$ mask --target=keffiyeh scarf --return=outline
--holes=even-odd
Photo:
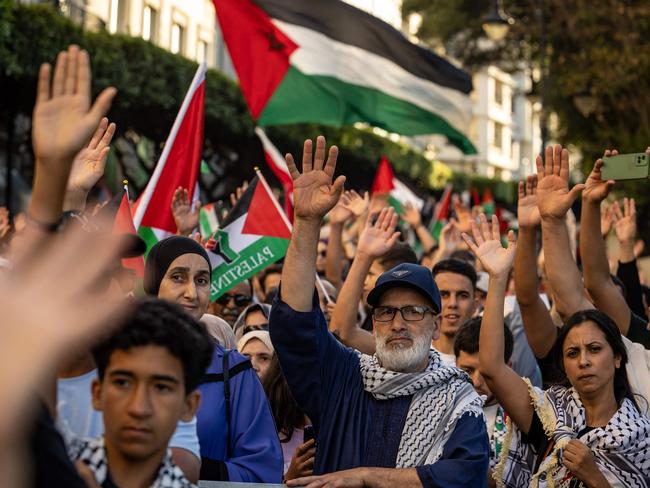
[[[93,439],[74,439],[68,447],[68,454],[71,459],[83,461],[90,469],[93,473],[98,484],[101,485],[105,482],[108,475],[108,469],[106,453],[104,445],[104,437]],[[170,449],[168,450],[164,457],[156,478],[150,486],[153,488],[195,488],[196,485],[191,484],[185,477],[180,468],[172,462]]]
[[[578,433],[587,427],[585,410],[576,391],[572,388],[556,386],[544,391],[534,387],[527,380],[532,403],[548,438],[554,441],[552,451],[541,463],[536,473],[532,472],[537,456],[532,447],[522,439],[522,433],[508,418],[508,430],[495,476],[498,486],[510,488],[531,487],[565,488],[576,486],[583,486],[561,462],[563,449],[571,439],[576,439],[585,444],[591,451],[599,468],[612,487],[627,488],[650,488],[650,420],[639,412],[631,401],[626,398],[605,427],[592,429],[578,437]]]
[[[466,373],[457,368],[443,365],[439,353],[432,349],[429,353],[429,364],[423,372],[415,373],[403,373],[386,370],[380,365],[376,356],[360,354],[360,368],[365,390],[378,400],[385,400],[403,396],[413,396],[406,419],[399,446],[396,464],[397,468],[414,467],[434,463],[441,456],[444,446],[454,429],[459,418],[466,412],[481,418],[483,401],[476,393]]]

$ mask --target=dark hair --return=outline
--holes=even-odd
[[[282,265],[275,264],[268,267],[259,274],[258,280],[265,294],[269,292],[266,288],[265,281],[268,276],[272,274],[282,274]]]
[[[390,250],[379,259],[379,262],[384,269],[389,270],[400,264],[407,263],[417,264],[418,262],[416,254],[408,244],[400,242],[397,242]]]
[[[203,325],[189,315],[179,306],[173,303],[155,298],[144,298],[139,300],[131,313],[127,316],[123,327],[92,350],[98,370],[98,377],[102,380],[112,354],[115,350],[128,350],[132,348],[153,345],[165,347],[172,355],[179,359],[183,367],[185,392],[189,393],[197,387],[211,361],[213,350],[213,341]]]
[[[463,249],[459,249],[452,252],[449,259],[454,259],[462,261],[472,265],[474,267],[476,262],[476,258],[470,251]]]
[[[457,358],[462,350],[469,354],[476,354],[479,350],[479,340],[482,317],[475,317],[464,323],[459,329],[455,337],[454,344],[454,353]],[[510,360],[514,346],[514,341],[512,333],[507,325],[504,322],[504,336],[505,340],[504,349],[504,360],[507,364]]]
[[[270,405],[272,414],[279,433],[283,433],[288,442],[291,438],[295,429],[304,426],[304,414],[293,397],[291,393],[281,368],[276,354],[274,354],[271,361],[263,382],[263,387]]]
[[[472,284],[472,286],[475,290],[477,281],[477,274],[473,266],[464,261],[457,259],[446,259],[438,262],[432,269],[432,272],[434,279],[437,274],[445,272],[459,274],[468,278]]]
[[[621,361],[620,367],[615,370],[614,379],[614,394],[619,407],[625,398],[630,399],[638,409],[639,408],[628,380],[627,375],[626,366],[628,362],[628,356],[627,351],[618,327],[612,319],[601,311],[593,309],[576,312],[572,315],[558,332],[555,349],[556,357],[556,361],[566,378],[566,373],[564,366],[563,346],[569,332],[574,328],[588,321],[594,323],[603,333],[610,347],[612,348],[614,356],[619,356]],[[571,386],[567,377],[565,382],[563,382],[564,386]]]

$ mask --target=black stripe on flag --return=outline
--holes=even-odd
[[[443,58],[424,48],[408,41],[398,30],[381,20],[340,0],[252,0],[272,18],[316,31],[339,42],[355,46],[390,60],[414,75],[440,85],[466,93],[472,91],[472,82],[469,74],[459,69]]]
[[[259,177],[255,176],[251,181],[242,196],[228,214],[226,218],[220,227],[223,229],[239,218],[247,213],[251,204],[256,187],[259,182]]]

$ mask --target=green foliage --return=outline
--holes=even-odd
[[[142,190],[143,171],[150,172],[154,161],[158,156],[196,69],[196,63],[168,52],[142,39],[121,35],[111,35],[105,31],[87,32],[48,6],[18,4],[9,0],[0,0],[0,89],[3,94],[11,93],[12,97],[0,96],[0,112],[30,114],[33,107],[38,66],[44,61],[53,62],[57,52],[74,42],[89,50],[93,71],[93,90],[95,94],[108,85],[115,86],[119,90],[108,118],[117,123],[119,138],[111,160],[122,168],[112,168],[112,183],[128,176],[136,193]],[[261,145],[253,130],[254,124],[237,84],[217,71],[209,69],[206,78],[205,138],[204,158],[215,174],[201,176],[202,189],[207,200],[215,200],[229,194],[242,180],[252,178],[254,165],[259,165],[272,183],[275,179],[265,168]],[[268,128],[269,135],[281,152],[301,153],[304,139],[324,133],[329,143],[339,145],[341,152],[340,171],[348,176],[350,187],[369,188],[380,154],[387,154],[399,173],[418,181],[421,190],[426,190],[431,163],[419,153],[367,131],[348,127],[339,129],[311,124]]]

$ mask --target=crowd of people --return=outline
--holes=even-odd
[[[202,480],[272,483],[309,487],[650,487],[650,287],[636,261],[644,247],[638,239],[634,199],[614,200],[615,182],[602,179],[602,159],[597,160],[585,182],[569,186],[569,151],[550,145],[537,159],[537,173],[519,184],[516,220],[504,236],[500,220],[456,201],[456,212],[435,240],[416,208],[407,205],[398,215],[385,196],[345,190],[345,175],[335,176],[339,151],[322,137],[305,141],[300,168],[289,153],[285,158],[293,183],[294,226],[285,258],[211,301],[212,245],[195,234],[200,216],[181,187],[170,204],[179,232],[148,249],[141,285],[123,259],[145,255],[146,244],[136,235],[116,235],[100,207],[92,209],[87,196],[102,176],[115,127],[105,116],[117,91],[106,87],[92,104],[89,53],[72,46],[59,54],[54,67],[44,63],[40,69],[32,126],[35,173],[29,209],[16,217],[0,211],[0,306],[0,387],[4,393],[0,417],[0,486],[189,488]],[[581,197],[579,226],[571,211]]]

